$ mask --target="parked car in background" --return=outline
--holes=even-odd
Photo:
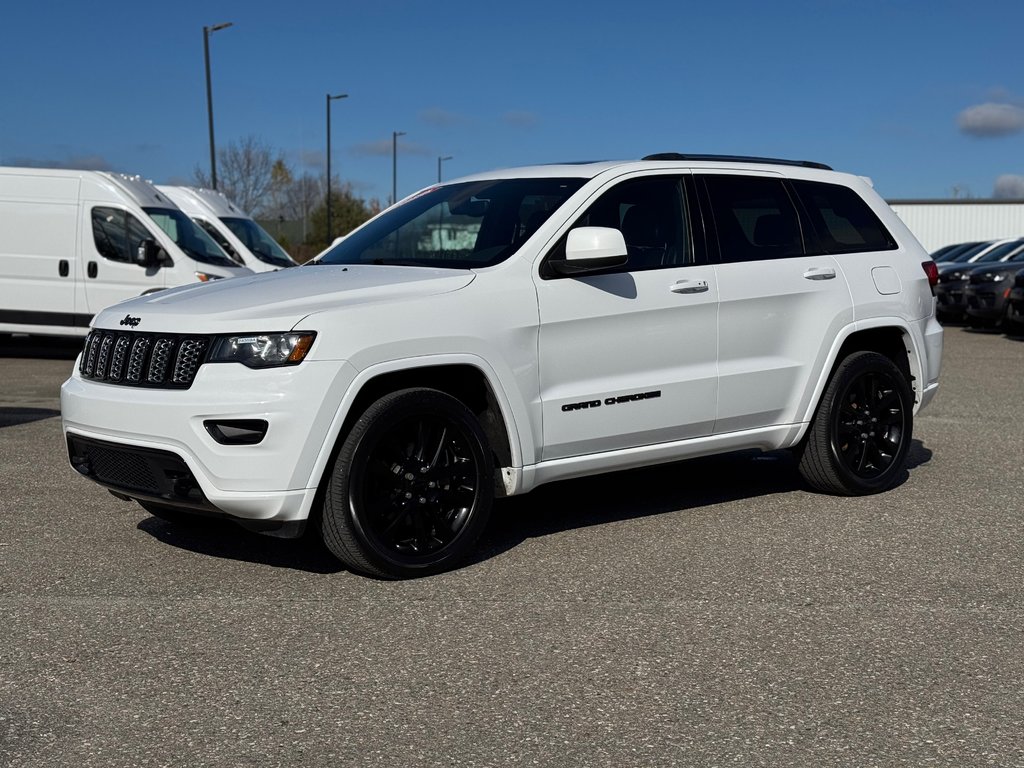
[[[962,255],[963,261],[958,260],[938,265],[939,283],[936,289],[937,305],[937,314],[940,320],[955,321],[963,320],[966,315],[965,290],[973,269],[991,264],[1002,262],[1020,255],[1024,250],[1024,237],[1012,240],[994,241],[974,253],[966,252]]]
[[[250,216],[237,207],[220,192],[213,190],[183,186],[161,185],[157,187],[210,235],[236,262],[257,272],[273,271],[281,268],[297,266],[288,253]]]
[[[931,254],[933,261],[940,263],[951,261],[961,254],[968,250],[984,245],[986,241],[973,241],[969,242],[950,245],[939,249]]]
[[[179,285],[253,274],[235,264],[213,240],[155,187],[139,177],[106,172],[32,168],[0,168],[0,332],[66,336],[85,335],[94,313],[122,300]]]
[[[1004,320],[1004,329],[1007,333],[1017,335],[1024,335],[1024,270],[1017,273],[1008,291],[1006,314]]]
[[[974,327],[996,327],[1002,325],[1006,316],[1008,299],[1015,277],[1024,267],[1024,251],[1003,262],[977,265],[969,270],[967,282],[964,288],[964,303],[967,323]]]

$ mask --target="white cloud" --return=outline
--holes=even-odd
[[[1004,199],[1010,198],[1015,199],[1024,199],[1024,176],[1011,174],[1003,174],[996,179],[993,192],[993,197]]]
[[[449,127],[467,122],[466,118],[459,114],[444,109],[439,107],[431,107],[420,111],[418,117],[422,122],[433,125],[443,127]]]
[[[1020,132],[1024,129],[1024,108],[1012,104],[1004,103],[988,102],[970,107],[962,111],[958,117],[958,124],[961,132],[972,136],[984,138],[1007,136]]]

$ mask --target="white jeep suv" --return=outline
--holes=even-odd
[[[816,163],[669,153],[632,161],[517,168],[482,174],[425,189],[378,215],[304,268],[172,290],[123,302],[98,314],[72,376],[62,387],[62,414],[71,464],[78,472],[168,520],[195,513],[227,516],[248,528],[282,536],[299,535],[311,519],[334,554],[350,569],[383,578],[411,577],[450,568],[469,553],[486,524],[494,497],[520,494],[553,480],[740,449],[795,449],[802,475],[813,488],[841,495],[883,491],[903,479],[914,414],[936,394],[943,334],[934,317],[935,264],[867,181]]]

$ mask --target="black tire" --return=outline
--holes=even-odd
[[[886,357],[872,352],[857,352],[849,355],[839,363],[820,401],[799,453],[799,471],[806,481],[817,490],[838,495],[862,495],[881,492],[893,486],[902,476],[912,436],[913,396],[904,373]]]
[[[451,569],[471,552],[489,518],[493,501],[494,483],[493,459],[484,434],[474,414],[458,400],[442,392],[429,389],[405,389],[384,396],[367,408],[344,438],[327,485],[320,527],[325,546],[350,570],[385,579],[412,578]]]

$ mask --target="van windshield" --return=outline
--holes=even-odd
[[[222,221],[260,261],[281,267],[290,267],[296,265],[287,252],[258,224],[254,220],[246,218],[220,217]]]
[[[145,211],[164,232],[189,256],[198,261],[212,265],[232,267],[236,265],[216,243],[182,211],[174,209],[147,207]]]
[[[387,211],[329,250],[314,264],[380,264],[465,269],[493,266],[510,257],[586,180],[579,178],[520,178],[466,182],[434,187]]]

